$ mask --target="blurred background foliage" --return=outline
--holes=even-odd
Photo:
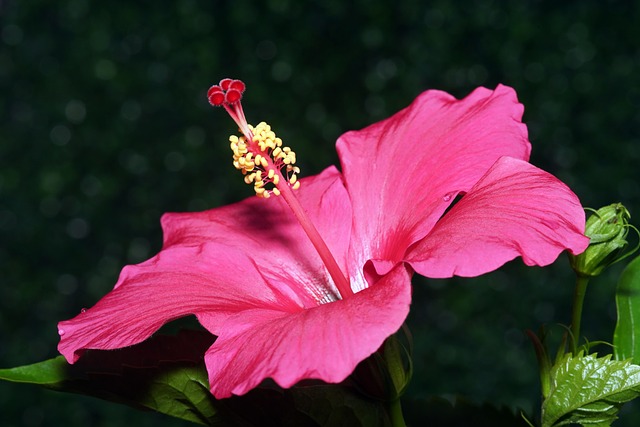
[[[515,87],[523,104],[533,147],[532,162],[568,182],[586,206],[597,207],[621,200],[637,218],[640,213],[640,6],[632,0],[534,1],[308,1],[279,0],[91,2],[87,0],[4,0],[0,2],[0,344],[0,367],[28,364],[56,355],[56,321],[70,318],[111,289],[123,264],[140,262],[159,250],[161,242],[160,217],[163,212],[201,210],[249,197],[252,192],[233,172],[226,140],[235,127],[222,110],[212,110],[204,99],[207,88],[224,76],[242,78],[250,88],[243,104],[250,121],[267,120],[297,153],[304,176],[314,174],[337,161],[333,143],[342,132],[367,126],[407,105],[423,90],[437,87],[461,98],[480,85],[493,88],[500,82]],[[498,272],[474,279],[416,280],[410,325],[416,341],[416,373],[409,397],[460,393],[477,402],[488,401],[532,411],[539,404],[535,358],[522,330],[543,324],[568,323],[573,280],[564,256],[551,268],[524,268],[518,259]],[[78,425],[181,425],[185,423],[81,397],[0,382],[0,416],[5,426]],[[615,320],[614,287],[619,267],[593,282],[587,298],[584,332],[591,340],[610,340]],[[628,407],[619,426],[634,425],[640,405]]]

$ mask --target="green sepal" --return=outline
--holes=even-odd
[[[598,276],[605,268],[622,260],[636,252],[640,247],[640,242],[632,249],[628,248],[627,236],[630,228],[640,234],[636,228],[629,223],[630,213],[621,203],[615,203],[596,210],[589,209],[594,213],[586,220],[585,235],[590,238],[590,243],[587,249],[580,254],[576,255],[569,254],[570,264],[579,277],[591,277]]]
[[[534,350],[536,354],[536,358],[538,362],[541,388],[541,393],[544,398],[548,397],[551,387],[551,364],[545,344],[547,332],[544,327],[541,327],[537,335],[532,330],[526,330],[525,332],[534,346]]]
[[[585,355],[581,352],[577,355],[567,354],[559,363],[553,366],[551,371],[552,383],[551,393],[542,405],[542,427],[550,427],[577,424],[584,426],[596,426],[603,427],[608,426],[617,419],[617,415],[622,405],[640,395],[640,366],[632,364],[629,360],[623,361],[611,360],[611,355],[598,358],[595,354]]]
[[[412,355],[412,338],[409,329],[404,325],[397,333],[387,338],[379,350],[366,359],[360,362],[349,378],[363,395],[385,402],[392,402],[398,400],[404,393],[409,384],[413,373]]]
[[[614,353],[616,360],[632,359],[633,363],[640,365],[640,257],[636,257],[623,271],[619,280],[616,292],[617,322],[613,337]]]

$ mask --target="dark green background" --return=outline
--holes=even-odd
[[[12,0],[0,2],[0,368],[30,363],[56,355],[56,323],[91,305],[112,287],[122,266],[144,260],[161,248],[159,217],[165,211],[203,210],[251,195],[230,164],[226,137],[235,127],[222,111],[209,108],[204,95],[208,87],[223,77],[243,78],[249,88],[244,104],[250,122],[267,120],[296,152],[304,175],[314,174],[337,161],[333,143],[342,132],[366,126],[402,108],[425,89],[438,88],[462,97],[481,84],[491,88],[500,82],[515,87],[523,104],[533,146],[532,162],[568,182],[587,206],[595,207],[622,200],[635,215],[640,215],[640,11],[635,1],[341,1],[235,1],[115,2]],[[572,279],[563,256],[552,268],[524,268],[519,260],[495,273],[477,279],[416,281],[415,300],[409,322],[416,339],[416,376],[408,395],[463,394],[480,402],[486,400],[532,410],[539,402],[535,358],[521,331],[544,323],[567,322]],[[172,419],[144,414],[88,398],[53,393],[26,386],[0,383],[0,418],[6,426],[75,425],[185,425]],[[612,298],[618,267],[593,283],[586,304],[585,334],[591,339],[610,339],[616,313]],[[631,425],[636,405],[617,426]]]

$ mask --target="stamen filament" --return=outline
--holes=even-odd
[[[295,179],[296,175],[291,175],[294,179],[294,184],[289,183],[290,179],[285,178],[279,168],[275,163],[271,156],[262,156],[262,162],[266,162],[265,168],[269,171],[267,176],[272,182],[275,187],[271,192],[276,196],[282,196],[292,211],[316,250],[328,271],[336,286],[341,298],[354,294],[351,288],[349,281],[336,261],[326,243],[309,217],[293,192],[296,183],[299,187],[299,183]],[[248,146],[250,151],[256,151],[260,150],[259,143],[255,141],[251,140]],[[261,195],[266,192],[261,191]]]
[[[282,147],[282,140],[278,138],[266,123],[262,122],[254,128],[248,124],[240,101],[246,86],[240,80],[222,79],[219,84],[211,87],[206,95],[212,106],[222,106],[238,126],[244,137],[232,135],[229,139],[230,147],[234,154],[234,166],[244,174],[244,183],[253,184],[256,195],[268,199],[271,195],[283,197],[316,250],[330,275],[338,291],[340,299],[353,294],[349,281],[342,271],[325,242],[293,192],[301,186],[296,174],[301,171],[296,165],[296,154],[288,147]],[[273,187],[264,188],[268,184]]]
[[[281,195],[287,203],[323,261],[337,288],[342,298],[355,294],[352,290],[349,282],[334,258],[331,252],[314,225],[309,218],[285,179],[282,179],[283,184],[277,186]]]

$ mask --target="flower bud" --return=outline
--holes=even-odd
[[[637,248],[631,251],[623,251],[628,243],[626,239],[630,227],[636,228],[629,224],[630,212],[620,203],[616,203],[601,208],[593,212],[586,222],[585,234],[590,238],[590,244],[584,252],[578,255],[570,255],[571,266],[579,276],[588,277],[597,276],[608,266],[625,258],[633,253]]]

